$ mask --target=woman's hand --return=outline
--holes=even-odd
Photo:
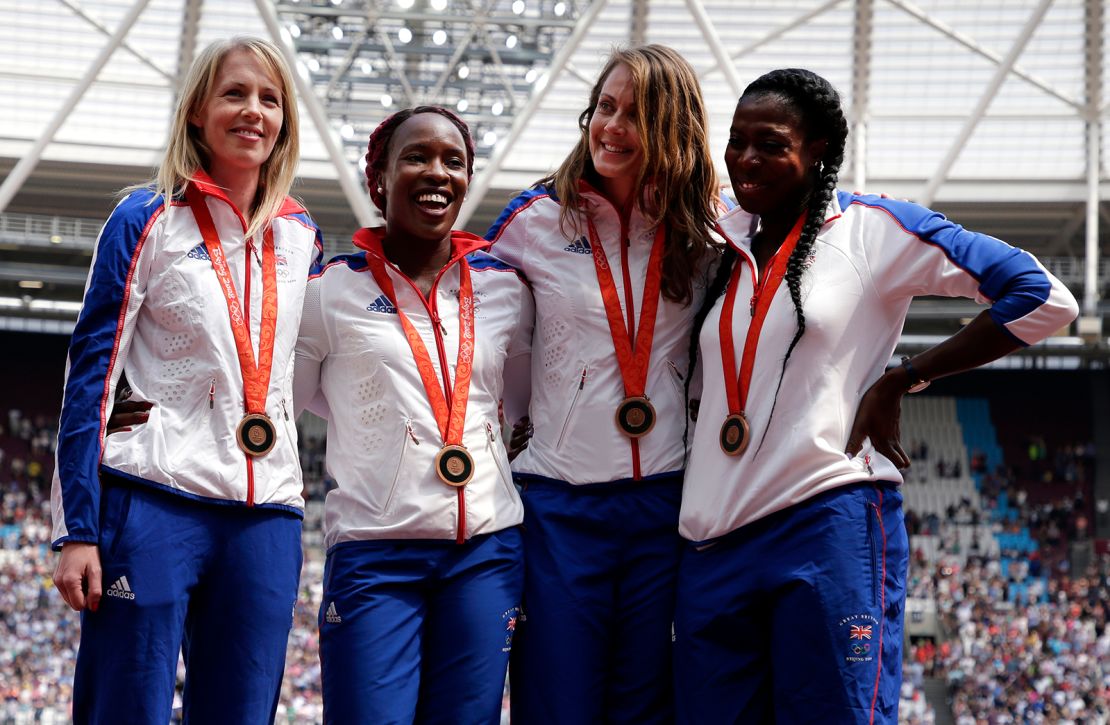
[[[102,593],[101,566],[97,544],[78,542],[71,542],[64,544],[53,577],[54,583],[66,603],[74,610],[80,611],[86,608],[93,612],[97,611]]]
[[[509,460],[512,461],[524,450],[528,447],[529,441],[533,434],[534,430],[529,418],[525,416],[515,423],[512,430],[507,451]]]
[[[898,469],[909,468],[910,462],[900,443],[900,402],[908,387],[905,371],[899,366],[881,376],[866,392],[862,398],[847,442],[846,453],[854,458],[862,448],[864,438],[869,438],[875,451],[883,455],[893,462]]]
[[[113,406],[112,412],[107,422],[106,435],[133,430],[132,426],[144,424],[149,420],[149,410],[154,406],[154,402],[133,400],[117,400]]]

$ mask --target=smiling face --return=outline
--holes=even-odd
[[[439,242],[449,237],[462,205],[469,183],[466,145],[460,131],[449,119],[436,113],[418,113],[407,119],[396,128],[389,142],[385,168],[380,178],[385,201],[386,236]]]
[[[256,184],[260,168],[270,156],[277,141],[284,122],[282,87],[280,82],[254,53],[242,48],[230,51],[220,64],[208,96],[190,116],[189,122],[199,129],[201,140],[209,153],[207,173],[218,183],[231,189],[253,177]]]
[[[628,66],[621,63],[613,67],[603,83],[594,112],[589,121],[588,132],[591,158],[602,192],[617,205],[624,205],[633,191],[643,163],[644,152],[636,121],[635,92],[634,80]]]
[[[767,217],[796,216],[812,190],[815,176],[813,170],[825,151],[828,143],[825,139],[807,140],[804,120],[796,109],[780,96],[768,93],[740,99],[734,115],[725,156],[725,163],[736,199],[746,212]]]

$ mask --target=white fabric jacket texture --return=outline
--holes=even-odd
[[[735,459],[722,452],[719,443],[720,428],[728,413],[721,359],[719,325],[724,296],[714,304],[699,335],[703,393],[683,494],[679,533],[695,543],[709,540],[842,485],[872,481],[903,482],[893,463],[873,450],[868,439],[854,459],[844,453],[860,399],[890,363],[912,298],[918,295],[960,296],[991,303],[990,317],[1020,344],[1033,344],[1060,330],[1075,318],[1079,309],[1073,296],[1028,253],[985,235],[967,231],[936,213],[912,203],[839,192],[833,198],[803,275],[802,296],[807,328],[783,370],[783,358],[796,329],[795,312],[785,282],[777,289],[761,332],[745,412],[752,428],[749,449]],[[744,266],[755,265],[749,245],[759,220],[737,208],[719,220],[720,229]],[[747,306],[753,292],[750,270],[742,270],[733,321],[734,358],[739,366],[751,317]]]
[[[100,471],[197,500],[226,504],[288,509],[299,514],[304,506],[292,402],[293,353],[309,271],[320,261],[322,248],[316,225],[301,206],[289,198],[272,224],[277,276],[277,328],[265,411],[276,427],[276,444],[268,454],[251,459],[236,446],[235,431],[245,413],[243,380],[226,303],[193,213],[182,199],[167,206],[150,190],[139,190],[119,203],[101,231],[93,258],[82,309],[71,340],[52,494],[55,548],[67,541],[98,542]],[[244,220],[224,193],[203,171],[192,180],[204,197],[213,218],[241,304],[249,308],[251,341],[257,359],[263,288],[261,261],[262,232],[257,235],[249,264]],[[136,400],[154,401],[147,423],[105,438],[105,427],[123,371]]]
[[[329,549],[340,543],[373,539],[453,539],[460,542],[517,525],[523,518],[522,504],[512,481],[498,413],[506,368],[518,363],[527,371],[533,314],[532,295],[516,271],[482,251],[489,246],[481,237],[454,231],[452,261],[436,278],[427,301],[405,275],[381,255],[380,231],[363,229],[355,235],[355,245],[366,251],[336,257],[309,282],[296,358],[295,389],[296,409],[306,407],[328,418],[326,466],[338,486],[327,494],[325,505],[325,545]],[[383,258],[400,306],[423,340],[439,381],[444,380],[435,338],[442,340],[453,392],[459,339],[459,257],[470,266],[475,308],[475,349],[462,443],[476,461],[473,479],[459,490],[438,479],[433,462],[444,442],[395,307],[377,283],[367,263],[368,254]],[[527,404],[506,402],[506,408]]]
[[[494,244],[490,252],[520,270],[532,286],[536,308],[536,325],[533,343],[530,417],[535,431],[527,449],[513,462],[514,471],[577,484],[633,479],[634,469],[630,439],[618,429],[614,416],[625,392],[597,276],[585,215],[591,217],[609,263],[623,314],[626,318],[622,248],[625,244],[635,319],[639,327],[648,262],[655,231],[636,207],[623,226],[619,212],[600,193],[583,185],[583,209],[576,215],[577,229],[565,228],[560,219],[562,206],[550,189],[531,189],[520,194],[509,204],[485,236]],[[687,417],[685,382],[693,317],[704,300],[709,264],[717,255],[707,254],[694,282],[693,300],[685,306],[660,298],[645,392],[657,412],[655,428],[638,440],[641,478],[682,471],[685,454],[684,435]]]

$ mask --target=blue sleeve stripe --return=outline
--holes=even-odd
[[[492,243],[496,243],[503,230],[511,221],[514,216],[528,207],[536,200],[549,197],[553,198],[548,189],[542,188],[538,189],[529,189],[522,192],[509,203],[486,233],[484,238]]]
[[[64,516],[69,540],[95,539],[98,533],[99,503],[98,467],[103,445],[103,433],[110,383],[117,360],[123,327],[138,259],[153,224],[163,210],[162,199],[151,200],[154,192],[135,192],[117,207],[101,232],[83,304],[69,347],[69,366],[58,433],[58,478],[61,485]]]
[[[514,267],[495,257],[483,251],[477,251],[467,255],[468,263],[472,270],[477,270],[492,269],[502,271],[517,271]]]
[[[974,278],[979,283],[979,292],[993,303],[991,315],[1001,326],[1022,318],[1047,302],[1053,284],[1031,255],[990,236],[967,230],[938,213],[913,203],[870,197],[851,197],[851,203],[883,211],[906,232],[941,250],[951,262]]]

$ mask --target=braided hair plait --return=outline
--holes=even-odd
[[[835,193],[839,170],[843,160],[848,131],[848,126],[841,107],[839,94],[824,77],[804,69],[781,69],[765,74],[749,85],[741,99],[770,95],[780,98],[796,111],[802,120],[806,141],[825,140],[827,144],[824,154],[815,167],[813,184],[806,205],[806,217],[800,237],[788,261],[785,279],[795,310],[796,332],[785,354],[769,418],[773,415],[788,360],[805,331],[806,324],[801,297],[803,275],[818,234],[823,226],[827,207]],[[764,430],[763,439],[769,429],[769,425]]]
[[[401,110],[391,115],[381,122],[369,136],[367,152],[365,156],[365,172],[371,200],[384,215],[386,204],[385,193],[380,184],[387,166],[390,143],[397,128],[414,115],[424,113],[435,113],[446,118],[459,130],[465,145],[467,157],[467,175],[469,180],[473,175],[473,162],[475,154],[475,145],[468,126],[460,117],[448,109],[438,106],[427,105]]]

